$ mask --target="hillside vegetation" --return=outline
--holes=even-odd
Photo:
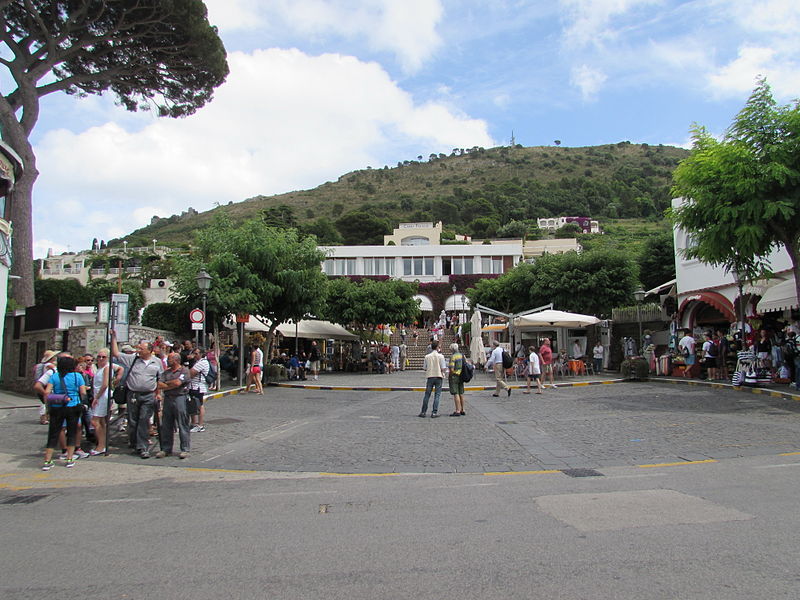
[[[512,221],[525,222],[541,217],[581,215],[598,219],[609,234],[634,235],[637,243],[653,232],[666,229],[662,214],[669,205],[672,173],[677,163],[688,155],[688,151],[673,146],[621,143],[590,147],[511,147],[456,149],[449,155],[440,154],[404,161],[392,167],[368,168],[343,175],[335,182],[327,182],[313,189],[270,196],[260,196],[198,214],[193,211],[160,220],[123,238],[132,246],[147,246],[154,238],[164,245],[179,246],[191,243],[194,231],[212,222],[215,214],[224,213],[236,223],[257,216],[275,225],[294,226],[315,234],[325,243],[381,243],[381,236],[402,221],[443,221],[447,229],[479,238],[496,236]],[[610,237],[593,243],[617,245]],[[121,239],[109,241],[109,246],[121,245]]]

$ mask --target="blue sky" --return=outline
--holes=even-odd
[[[512,131],[519,144],[581,146],[629,141],[688,146],[693,122],[721,134],[747,99],[758,75],[766,76],[778,101],[788,102],[800,95],[800,4],[795,0],[337,0],[207,0],[210,21],[217,25],[229,55],[231,73],[211,103],[192,116],[181,120],[159,119],[149,113],[127,113],[107,97],[74,98],[56,94],[42,100],[42,115],[33,136],[41,174],[34,192],[35,256],[89,248],[92,238],[111,239],[147,224],[154,215],[165,217],[192,208],[201,211],[249,197],[312,188],[352,170],[389,165],[457,147],[508,145]]]

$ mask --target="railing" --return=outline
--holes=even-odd
[[[122,269],[114,267],[108,269],[108,273],[113,275],[117,275],[121,273],[122,271]]]
[[[612,318],[615,323],[637,323],[640,317],[642,322],[653,321],[669,321],[670,317],[662,307],[658,304],[651,303],[642,305],[639,307],[635,306],[616,308],[612,309]]]
[[[126,273],[131,273],[135,274],[137,273],[141,273],[142,269],[141,267],[126,267],[125,270]]]
[[[64,267],[63,271],[64,273],[73,274],[77,274],[81,273],[82,269],[81,267]]]
[[[61,269],[46,268],[42,271],[44,275],[57,275],[62,274],[62,273]]]
[[[102,268],[94,268],[90,270],[90,274],[93,276],[98,276],[105,275],[106,273],[106,269]]]

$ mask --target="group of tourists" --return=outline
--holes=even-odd
[[[95,355],[89,353],[76,357],[67,352],[46,351],[35,368],[33,388],[41,402],[40,423],[48,425],[48,431],[43,470],[48,471],[54,466],[55,451],[61,448],[60,460],[64,460],[66,468],[73,468],[76,460],[107,453],[107,426],[115,403],[121,431],[127,431],[130,449],[144,460],[150,457],[151,436],[158,435],[159,449],[156,459],[173,455],[175,431],[179,436],[179,458],[186,458],[190,451],[190,434],[204,432],[204,398],[217,379],[216,353],[194,346],[190,340],[175,345],[160,338],[152,342],[143,340],[136,346],[117,344],[116,334],[112,330],[110,348],[103,348]]]

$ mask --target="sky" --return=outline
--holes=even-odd
[[[32,137],[40,175],[34,189],[34,256],[89,249],[93,238],[109,240],[148,224],[153,216],[167,217],[193,208],[199,211],[257,196],[313,188],[353,170],[388,165],[462,147],[508,145],[512,136],[521,145],[587,146],[625,141],[691,147],[691,128],[698,123],[719,136],[746,102],[758,76],[765,76],[779,102],[788,103],[800,95],[800,2],[789,0],[206,0],[210,22],[217,27],[228,53],[230,74],[210,103],[186,119],[165,119],[146,112],[130,113],[115,104],[113,95],[78,98],[56,93],[42,98],[40,119]]]

